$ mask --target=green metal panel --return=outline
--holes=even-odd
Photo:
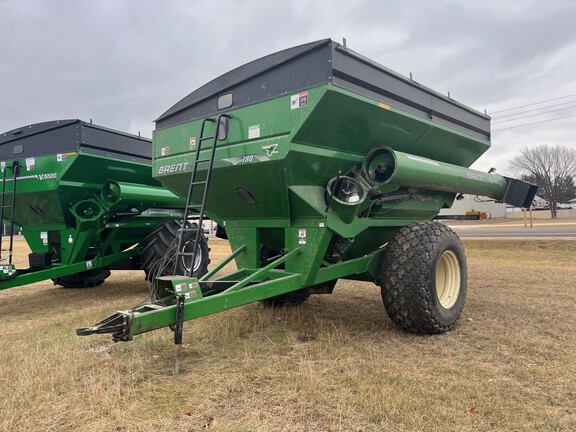
[[[429,120],[424,119],[390,106],[333,86],[328,85],[325,94],[300,128],[295,132],[292,141],[314,147],[323,147],[328,149],[358,154],[363,157],[373,147],[388,146],[394,149],[458,165],[469,166],[489,148],[489,144],[485,141],[468,136]],[[308,148],[307,152],[313,152]]]
[[[232,116],[227,140],[218,144],[207,206],[209,217],[228,224],[227,228],[232,229],[236,226],[269,226],[276,220],[275,226],[290,227],[292,219],[307,217],[316,218],[329,216],[331,210],[326,208],[324,189],[331,178],[359,167],[371,149],[387,145],[394,149],[408,151],[449,163],[470,164],[488,148],[487,142],[449,129],[433,122],[328,84],[308,91],[308,106],[291,110],[290,95],[229,112]],[[154,176],[180,197],[186,195],[192,165],[186,152],[199,140],[200,120],[154,131]],[[433,218],[441,208],[451,203],[454,196],[421,190],[421,196],[430,195],[427,203],[411,204],[394,203],[371,209],[371,218],[396,218],[416,220]],[[238,190],[246,191],[254,200],[248,203]],[[342,235],[345,230],[336,228]],[[194,197],[197,203],[201,197]]]
[[[298,273],[302,274],[302,286],[309,286],[313,285],[319,268],[325,255],[332,236],[332,232],[326,228],[325,223],[320,220],[313,222],[314,227],[307,227],[308,224],[299,224],[299,221],[294,221],[296,227],[285,229],[285,244],[288,251],[300,248],[301,252],[293,259],[286,263],[286,271],[293,273]]]
[[[259,231],[255,228],[244,227],[232,228],[228,227],[228,238],[232,250],[243,248],[243,253],[236,258],[236,264],[239,269],[256,268],[260,267],[260,240]]]

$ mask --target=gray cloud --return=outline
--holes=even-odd
[[[101,125],[150,136],[155,118],[194,89],[228,70],[266,54],[295,45],[327,37],[339,40],[345,36],[350,47],[403,74],[413,73],[416,80],[480,110],[494,111],[576,92],[576,33],[573,29],[576,13],[576,3],[562,0],[516,2],[491,0],[480,2],[450,0],[426,1],[377,1],[361,0],[353,2],[317,1],[170,1],[20,0],[0,0],[0,132],[35,122],[61,118],[92,118]],[[504,167],[520,146],[544,143],[574,145],[575,118],[494,133],[493,147],[477,164],[481,169],[491,165]]]

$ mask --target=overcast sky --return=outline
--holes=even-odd
[[[521,147],[546,143],[575,146],[576,108],[576,1],[568,0],[437,0],[433,1],[387,0],[309,1],[287,0],[208,1],[98,0],[0,0],[0,133],[36,122],[68,118],[92,119],[96,124],[151,137],[154,119],[186,95],[213,78],[251,60],[291,46],[329,37],[339,42],[346,37],[348,47],[405,75],[413,73],[414,79],[467,105],[493,116],[492,148],[473,166],[483,170],[495,165],[502,174],[508,172],[508,162]],[[558,117],[568,118],[520,127],[511,127]],[[496,113],[501,110],[531,104],[520,110]],[[556,99],[543,104],[531,105],[549,99]],[[519,115],[501,118],[516,111]],[[531,115],[516,121],[503,121]]]

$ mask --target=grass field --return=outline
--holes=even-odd
[[[576,429],[576,267],[574,263],[576,240],[465,240],[469,269],[469,296],[461,319],[455,330],[440,336],[416,336],[399,331],[386,316],[377,286],[340,280],[333,295],[315,296],[298,308],[273,311],[254,304],[186,323],[181,363],[182,375],[172,376],[172,333],[166,329],[135,337],[133,342],[114,344],[109,336],[76,337],[75,328],[93,324],[117,309],[127,308],[143,301],[148,295],[142,272],[115,272],[101,288],[81,290],[62,289],[46,282],[0,292],[0,431],[9,431],[337,431],[559,431]],[[215,263],[228,252],[226,241],[211,240],[212,258]]]

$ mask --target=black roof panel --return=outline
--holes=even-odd
[[[330,39],[323,39],[277,52],[253,61],[230,71],[213,80],[191,93],[161,115],[156,121],[156,128],[160,129],[206,117],[218,113],[217,102],[219,96],[228,92],[233,92],[233,106],[222,111],[250,105],[326,84],[331,84],[391,105],[411,113],[486,140],[490,140],[490,118],[479,112],[387,68]]]
[[[114,157],[151,164],[151,139],[145,138],[75,119],[66,119],[38,123],[25,126],[0,134],[0,160],[5,161],[24,158],[80,151]]]

